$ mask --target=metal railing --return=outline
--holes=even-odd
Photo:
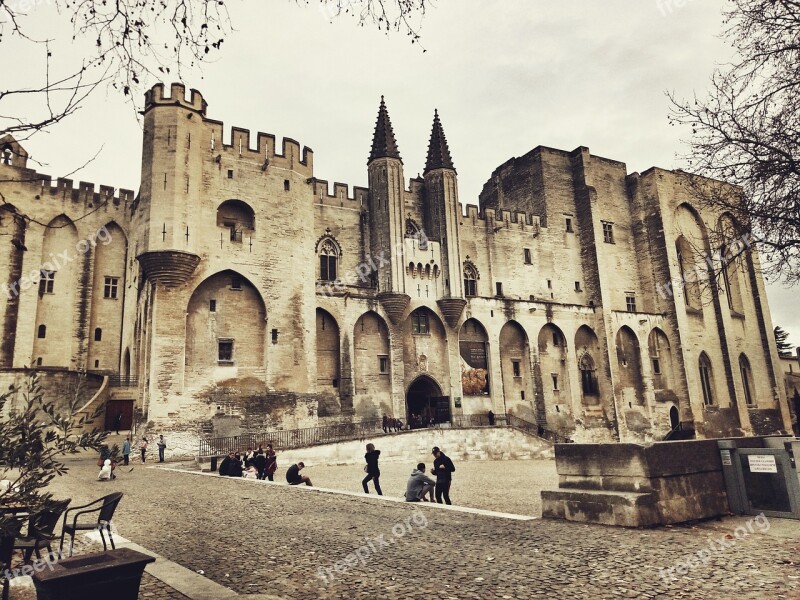
[[[108,375],[109,379],[109,387],[138,387],[138,378],[134,376],[125,376],[117,374]]]
[[[284,450],[338,442],[364,439],[383,432],[382,418],[293,430],[280,430],[256,433],[246,433],[239,436],[222,437],[205,439],[200,441],[198,457],[220,456],[270,443],[277,449]],[[472,415],[453,415],[450,422],[440,423],[433,427],[460,429],[478,427],[509,427],[555,443],[570,443],[571,439],[513,415],[501,414],[495,415],[491,418],[486,414],[474,414]]]

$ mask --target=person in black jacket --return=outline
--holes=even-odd
[[[376,492],[378,495],[382,495],[382,491],[379,483],[380,471],[378,466],[378,462],[380,454],[380,450],[375,450],[374,444],[370,443],[366,447],[365,461],[366,461],[365,471],[367,474],[362,481],[362,485],[365,493],[369,494],[368,481],[373,480]]]
[[[226,474],[230,477],[242,477],[243,473],[243,467],[239,453],[236,453],[231,461],[228,466]]]
[[[433,447],[432,453],[435,458],[433,472],[436,476],[435,496],[437,503],[441,504],[444,497],[444,504],[450,505],[451,501],[449,496],[449,492],[452,480],[452,474],[455,470],[452,460],[447,456],[437,447]]]
[[[258,479],[263,481],[266,477],[266,455],[262,447],[260,445],[253,458],[253,463],[258,473]]]
[[[223,459],[219,466],[218,473],[221,476],[228,476],[228,469],[235,459],[234,452],[230,452],[228,456]]]

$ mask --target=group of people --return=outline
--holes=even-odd
[[[435,502],[451,505],[449,493],[455,468],[452,460],[441,451],[439,447],[433,447],[432,452],[434,459],[431,474],[437,478],[432,479],[426,475],[426,465],[420,462],[412,472],[407,482],[405,497],[406,502]],[[260,445],[254,453],[250,448],[243,456],[237,452],[231,452],[220,464],[218,473],[222,476],[274,481],[273,476],[277,468],[276,454],[271,443],[266,450]],[[361,483],[365,493],[369,494],[369,485],[372,481],[376,494],[381,495],[379,459],[382,451],[376,449],[374,443],[368,443],[366,447],[364,471],[366,474]],[[289,485],[301,485],[312,486],[311,478],[300,473],[306,465],[301,461],[290,466],[286,472],[286,480]]]
[[[385,433],[398,432],[405,429],[417,429],[427,427],[435,427],[439,424],[433,416],[428,417],[418,414],[413,413],[409,415],[408,424],[405,424],[402,419],[384,415],[382,421],[382,428]]]
[[[277,469],[277,458],[272,444],[268,444],[266,449],[261,445],[254,451],[250,448],[242,455],[238,452],[230,452],[228,456],[224,458],[219,467],[219,475],[231,477],[243,477],[249,479],[273,481],[274,474]]]
[[[418,463],[408,479],[405,495],[405,501],[410,502],[429,501],[434,503],[434,494],[436,503],[452,504],[449,495],[452,480],[452,473],[456,470],[452,460],[437,447],[433,447],[432,452],[434,459],[432,474],[436,477],[435,481],[425,475],[426,467],[425,463]],[[374,444],[370,443],[366,445],[365,463],[364,470],[367,474],[361,482],[365,493],[369,493],[368,483],[372,481],[377,494],[382,495],[379,464],[380,450],[376,450]]]
[[[130,436],[124,440],[121,452],[123,457],[124,465],[129,465],[130,457],[132,450],[132,440]],[[167,445],[163,435],[160,435],[156,443],[159,457],[159,462],[163,463],[165,460],[165,452]],[[147,437],[144,435],[139,443],[139,448],[142,464],[146,462],[147,453],[149,446],[149,442]]]

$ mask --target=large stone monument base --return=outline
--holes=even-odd
[[[720,456],[716,440],[661,442],[646,446],[635,444],[559,444],[555,446],[556,464],[560,481],[558,490],[542,490],[543,517],[630,527],[649,527],[683,522],[729,514],[729,509]]]

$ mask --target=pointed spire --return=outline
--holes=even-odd
[[[426,173],[435,169],[450,169],[455,170],[452,160],[447,142],[438,114],[438,110],[435,110],[433,125],[429,145],[426,164],[424,172]]]
[[[387,157],[400,159],[402,161],[397,145],[388,112],[382,95],[374,133],[372,147],[368,163],[375,159]]]

